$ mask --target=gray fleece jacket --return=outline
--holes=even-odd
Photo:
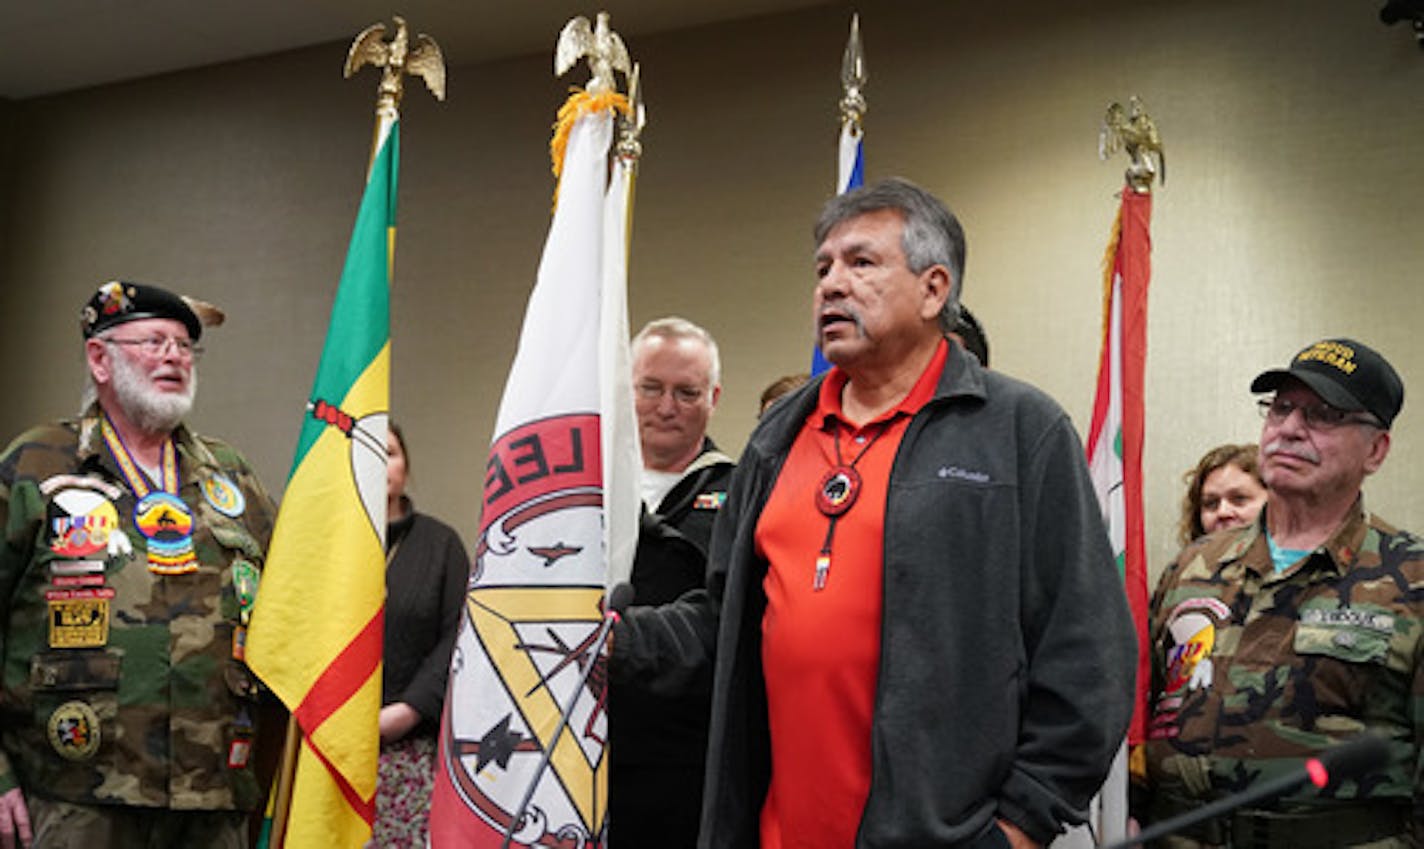
[[[1131,619],[1076,433],[1065,413],[1046,394],[1000,373],[988,371],[953,344],[934,397],[911,421],[892,466],[885,523],[881,656],[872,728],[871,784],[856,847],[960,847],[1000,845],[994,817],[1011,820],[1037,841],[1046,842],[1067,823],[1080,823],[1121,741],[1132,710],[1135,646]],[[636,677],[675,689],[703,677],[715,653],[712,714],[701,837],[704,849],[754,849],[758,844],[758,821],[771,773],[760,641],[767,565],[755,552],[754,529],[791,444],[817,402],[818,380],[768,412],[747,443],[713,537],[707,588],[661,608],[630,611],[615,638],[613,679]]]

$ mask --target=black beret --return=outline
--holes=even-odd
[[[81,311],[81,331],[86,339],[117,325],[138,319],[159,318],[181,321],[187,328],[191,339],[196,342],[201,336],[202,325],[197,315],[180,296],[160,287],[124,281],[111,281],[100,286]]]

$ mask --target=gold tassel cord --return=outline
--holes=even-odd
[[[574,125],[582,117],[611,109],[627,117],[633,113],[627,95],[613,91],[591,94],[580,87],[573,87],[569,97],[558,111],[550,146],[552,172],[557,181],[561,178],[568,141]],[[554,198],[557,205],[557,184]]]

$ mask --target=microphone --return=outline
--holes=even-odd
[[[1121,849],[1161,838],[1201,822],[1221,816],[1241,807],[1270,801],[1308,782],[1321,789],[1347,778],[1351,778],[1388,765],[1391,759],[1389,743],[1381,737],[1364,734],[1325,751],[1317,757],[1307,759],[1301,768],[1241,792],[1227,796],[1156,824],[1132,837],[1109,845],[1106,849]]]
[[[635,595],[635,591],[631,583],[625,581],[615,585],[609,590],[607,598],[607,608],[615,623],[632,603]]]
[[[559,720],[534,774],[517,809],[511,817],[502,845],[502,849],[509,849],[513,834],[523,822],[529,805],[540,781],[550,762],[556,746],[569,721],[596,663],[596,658],[602,653],[610,635],[613,624],[621,619],[621,615],[633,600],[635,591],[629,582],[619,582],[607,592],[604,616],[589,647],[590,661],[584,665],[577,684],[561,710]]]

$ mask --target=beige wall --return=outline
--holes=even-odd
[[[988,327],[996,367],[1042,386],[1086,429],[1100,330],[1100,263],[1124,163],[1096,160],[1096,132],[1106,103],[1142,94],[1166,137],[1170,181],[1157,195],[1148,382],[1148,547],[1156,566],[1171,554],[1181,473],[1211,444],[1254,439],[1260,425],[1245,387],[1252,375],[1323,334],[1355,335],[1384,351],[1415,392],[1424,392],[1424,355],[1413,275],[1423,263],[1424,59],[1406,31],[1382,27],[1372,5],[1325,0],[1015,4],[1012,18],[983,4],[935,2],[868,3],[860,7],[869,65],[868,176],[904,174],[939,192],[963,218],[970,244],[965,298]],[[0,179],[0,210],[14,210],[0,242],[0,433],[72,411],[80,372],[75,312],[95,284],[115,276],[159,282],[223,304],[231,321],[210,337],[196,424],[244,447],[275,491],[284,480],[354,214],[369,143],[374,76],[342,82],[343,44],[0,107],[16,138]],[[837,77],[849,10],[839,6],[629,41],[643,68],[650,117],[634,232],[629,305],[634,323],[676,312],[705,324],[722,343],[726,387],[712,433],[734,452],[746,439],[760,388],[808,359],[809,223],[832,185]],[[549,55],[451,70],[447,105],[412,90],[404,112],[400,237],[394,295],[394,410],[411,439],[418,503],[473,535],[486,445],[549,218],[548,128],[566,85],[549,76]],[[1371,504],[1402,525],[1424,529],[1424,501],[1415,470],[1424,454],[1424,405],[1410,395],[1387,468],[1367,485]]]

